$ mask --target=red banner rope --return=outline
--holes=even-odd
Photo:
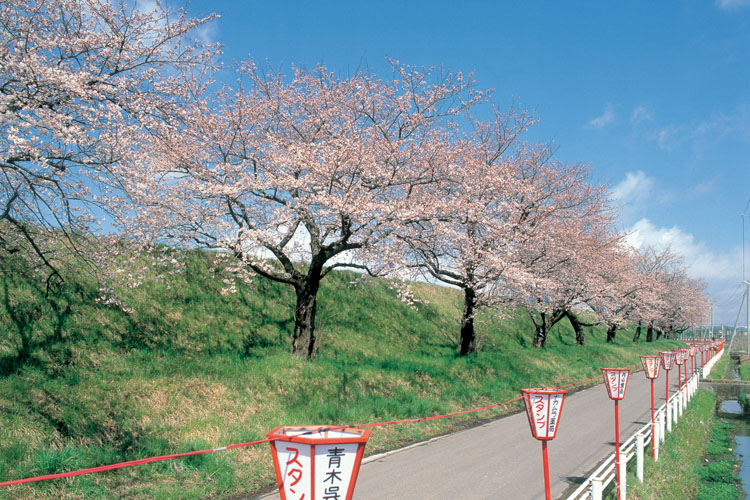
[[[84,469],[69,472],[45,475],[10,481],[0,483],[0,487],[71,477],[87,474],[113,470],[156,462],[176,459],[194,455],[210,453],[254,446],[270,442],[273,439],[265,439],[246,443],[236,444],[210,449],[199,450],[183,453],[159,456]],[[506,401],[472,409],[439,415],[368,424],[356,424],[351,427],[378,427],[401,424],[421,422],[446,418],[483,411],[502,406],[522,399],[521,395]],[[599,375],[592,378],[560,386],[554,386],[554,388],[564,388],[587,383],[602,377]],[[639,367],[640,363],[628,366],[631,367]],[[339,426],[329,426],[329,428],[339,428]]]

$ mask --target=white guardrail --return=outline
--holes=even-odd
[[[666,404],[661,405],[655,412],[655,423],[654,427],[655,443],[655,460],[658,460],[660,443],[664,442],[666,436],[681,417],[688,402],[697,391],[699,376],[706,377],[724,352],[723,348],[689,379],[682,389],[671,396]],[[652,434],[651,423],[647,423],[633,434],[620,446],[621,454],[621,500],[626,500],[626,477],[627,463],[635,457],[636,477],[640,482],[644,482],[644,450],[652,441]],[[615,453],[613,452],[592,473],[566,500],[602,500],[604,491],[611,482],[615,480]]]

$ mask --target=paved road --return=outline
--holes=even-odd
[[[431,500],[454,499],[466,500],[483,499],[535,500],[544,497],[541,444],[531,437],[525,413],[520,413],[474,428],[470,429],[363,464],[354,495],[357,500]],[[566,397],[557,437],[548,445],[552,498],[558,498],[573,485],[579,484],[592,469],[614,449],[614,405],[602,384]],[[626,398],[620,403],[621,442],[630,436],[637,428],[650,421],[650,383],[642,372],[633,373],[628,383]],[[665,380],[663,369],[660,378],[655,381],[656,407],[664,403]],[[677,369],[670,371],[670,395],[676,387]],[[265,499],[279,499],[277,493],[261,497]]]

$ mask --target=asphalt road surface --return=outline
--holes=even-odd
[[[386,455],[362,465],[354,494],[355,500],[469,500],[478,499],[536,500],[544,497],[541,443],[532,438],[525,413],[518,413],[475,428],[466,430],[420,445]],[[552,498],[559,498],[565,493],[571,493],[603,459],[614,450],[614,403],[607,395],[604,385],[600,385],[569,395],[565,401],[556,438],[548,443]],[[643,372],[631,373],[625,399],[619,402],[620,438],[622,443],[641,426],[650,421],[650,383]],[[661,369],[660,378],[655,381],[656,409],[665,401],[665,372]],[[677,368],[670,370],[670,396],[677,386]],[[260,498],[279,499],[278,492]]]

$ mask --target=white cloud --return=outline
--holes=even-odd
[[[737,264],[739,256],[734,253],[715,253],[702,242],[696,241],[695,237],[676,226],[669,228],[656,226],[650,220],[643,218],[634,224],[627,232],[626,243],[635,248],[653,247],[658,250],[668,249],[684,258],[689,276],[709,282],[737,280]]]
[[[620,211],[619,218],[623,224],[631,224],[643,217],[655,206],[671,203],[675,198],[673,193],[658,186],[656,180],[642,171],[627,172],[624,179],[613,187],[610,192],[611,198]]]
[[[591,128],[602,128],[614,122],[616,118],[614,107],[611,103],[608,103],[602,115],[599,116],[591,120],[586,125]]]
[[[644,121],[653,121],[654,117],[650,109],[643,105],[638,105],[632,112],[630,120],[632,124],[636,124],[640,123]]]
[[[200,25],[196,30],[197,37],[200,42],[206,45],[210,45],[216,43],[218,38],[218,30],[216,21]]]
[[[670,124],[655,131],[651,139],[663,150],[671,151],[687,143],[691,143],[698,148],[701,144],[717,142],[728,137],[738,137],[742,140],[750,140],[750,107],[745,104],[732,113],[714,112],[706,119],[678,125]]]
[[[700,182],[688,188],[687,191],[690,195],[697,196],[705,195],[715,191],[716,187],[716,179],[711,179],[711,180]]]
[[[689,277],[702,280],[707,284],[707,292],[714,304],[713,308],[715,324],[725,323],[730,325],[734,324],[743,290],[740,264],[742,257],[741,251],[738,247],[722,253],[714,251],[704,243],[696,240],[693,234],[688,233],[676,226],[670,228],[658,227],[646,218],[640,220],[631,227],[626,238],[626,243],[637,248],[651,246],[657,249],[669,248],[672,252],[683,257]]]
[[[654,184],[654,179],[648,176],[641,170],[636,172],[627,172],[626,178],[614,187],[611,192],[612,198],[617,201],[632,202],[637,202],[648,198],[653,190]]]
[[[724,10],[735,10],[739,9],[743,7],[750,7],[750,0],[716,0],[716,5],[719,9]]]

